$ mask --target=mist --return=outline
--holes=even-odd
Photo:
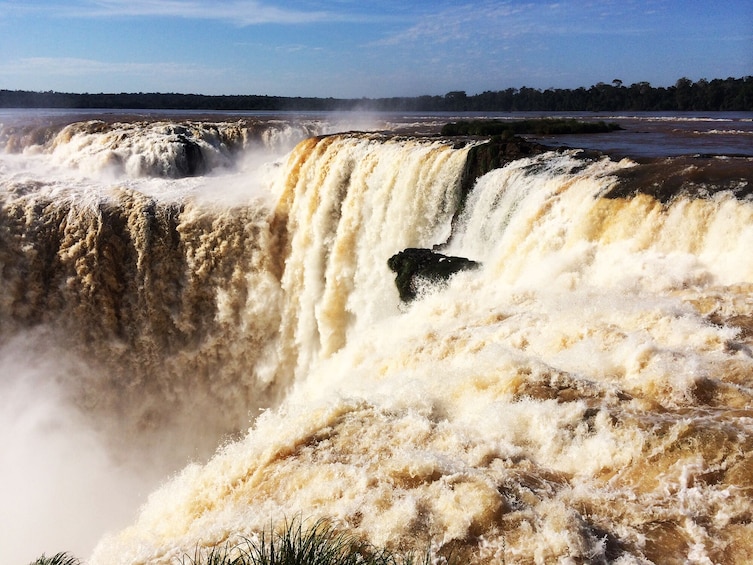
[[[133,520],[149,493],[190,462],[208,459],[230,430],[236,431],[250,422],[246,406],[211,414],[205,386],[197,381],[200,372],[189,353],[185,362],[173,360],[173,371],[186,380],[177,399],[167,400],[158,394],[145,394],[150,384],[157,388],[170,377],[156,362],[150,369],[135,347],[128,348],[116,335],[85,335],[95,319],[77,318],[75,307],[64,312],[55,311],[50,296],[30,309],[28,293],[36,277],[29,269],[27,253],[0,255],[4,296],[0,297],[0,424],[0,490],[4,503],[0,519],[0,564],[23,564],[63,551],[85,560],[103,535],[121,529]],[[40,136],[20,137],[18,153],[0,153],[0,190],[11,195],[43,190],[58,205],[82,204],[65,221],[70,228],[76,214],[92,209],[122,190],[150,196],[160,202],[190,202],[198,223],[204,214],[234,216],[233,209],[253,203],[253,209],[267,209],[273,201],[270,185],[280,165],[280,154],[296,144],[300,131],[282,129],[277,139],[268,140],[270,148],[251,145],[225,161],[218,160],[206,176],[179,178],[153,177],[146,168],[136,175],[107,155],[121,153],[131,159],[158,154],[146,144],[125,148],[101,144],[91,136],[80,136],[77,153],[64,145],[39,144]],[[49,293],[64,293],[73,271],[56,282],[46,279]],[[88,315],[101,319],[107,315],[92,304]],[[163,394],[171,395],[171,385],[164,384]],[[36,241],[28,251],[38,253]],[[145,317],[143,333],[151,322]],[[122,365],[123,358],[133,364],[129,367]],[[102,275],[101,264],[94,269]],[[102,255],[99,247],[92,255]]]
[[[50,344],[44,330],[17,335],[0,347],[0,445],[0,481],[3,493],[4,510],[0,515],[0,563],[23,564],[35,560],[44,553],[49,555],[66,550],[81,558],[87,557],[100,537],[107,532],[127,524],[150,491],[165,477],[164,465],[152,466],[148,453],[122,450],[115,457],[111,439],[101,432],[102,426],[76,404],[75,383],[91,371],[86,362]]]

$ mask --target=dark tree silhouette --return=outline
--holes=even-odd
[[[611,111],[624,110],[647,111],[753,111],[753,75],[747,77],[692,81],[683,76],[671,87],[653,87],[647,82],[640,82],[625,86],[622,80],[616,78],[609,84],[600,82],[587,88],[543,90],[525,87],[469,95],[464,91],[453,91],[441,96],[426,95],[415,97],[371,98],[350,99],[248,95],[212,96],[195,94],[161,93],[77,94],[71,93],[0,90],[0,108],[144,109],[278,111],[288,110],[307,111],[348,110],[357,109],[391,111]]]

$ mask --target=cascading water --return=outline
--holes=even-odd
[[[459,198],[459,181],[468,148],[453,150],[448,143],[391,140],[373,136],[334,136],[302,143],[290,158],[277,213],[287,218],[286,267],[280,284],[286,297],[281,330],[284,363],[294,363],[293,373],[303,379],[319,356],[328,357],[343,347],[351,335],[398,311],[398,299],[385,258],[408,246],[430,246],[442,243],[449,237],[451,220]]]
[[[235,166],[238,154],[255,150],[263,152],[269,157],[292,149],[297,142],[310,136],[325,133],[327,125],[316,121],[292,123],[276,120],[259,121],[242,119],[235,122],[219,122],[193,121],[178,123],[166,121],[109,122],[97,120],[57,125],[0,127],[0,142],[9,153],[50,153],[54,163],[99,176],[108,173],[112,176],[177,178],[204,174],[215,170]]]
[[[751,390],[743,375],[753,368],[747,344],[735,328],[721,324],[718,315],[748,319],[753,304],[745,297],[750,261],[738,242],[747,236],[753,207],[724,194],[708,201],[679,198],[668,206],[643,195],[628,200],[603,198],[631,162],[585,161],[568,154],[548,154],[515,163],[481,178],[470,198],[450,251],[469,254],[486,264],[481,270],[456,274],[447,289],[428,294],[404,312],[393,311],[348,337],[344,346],[299,380],[280,411],[266,413],[244,439],[228,447],[203,468],[191,467],[151,500],[134,526],[99,547],[93,562],[166,562],[199,540],[210,545],[263,529],[267,522],[298,514],[326,518],[380,545],[465,556],[472,562],[548,562],[564,558],[579,561],[668,562],[683,554],[700,562],[722,560],[741,544],[749,507],[746,499]],[[305,226],[328,204],[302,205],[296,226]],[[732,278],[726,265],[732,253],[739,268]],[[709,226],[705,238],[698,236],[698,217]],[[715,264],[707,248],[712,247],[726,260]],[[690,231],[679,234],[681,215]],[[315,176],[310,191],[325,184]],[[725,239],[713,232],[724,223]],[[501,211],[505,221],[488,221]],[[702,306],[698,297],[715,297]]]
[[[3,334],[6,344],[43,327],[45,343],[63,344],[86,362],[96,387],[72,393],[88,415],[131,408],[136,434],[168,424],[171,411],[189,416],[175,420],[182,431],[200,429],[205,415],[216,418],[211,434],[241,432],[245,416],[252,427],[205,462],[192,464],[153,493],[132,525],[101,540],[88,562],[92,564],[175,563],[201,549],[235,542],[293,517],[328,519],[336,527],[393,550],[426,550],[475,563],[618,562],[622,563],[743,562],[752,551],[749,492],[751,487],[753,324],[751,237],[753,205],[741,195],[747,185],[682,184],[671,198],[657,198],[649,184],[630,191],[646,165],[561,151],[518,160],[481,177],[463,201],[460,181],[471,144],[459,148],[446,140],[348,134],[303,140],[278,169],[271,206],[266,200],[220,205],[188,196],[147,195],[137,187],[55,192],[56,188],[12,179],[4,187],[0,241]],[[481,262],[480,269],[456,273],[446,285],[426,286],[411,304],[401,304],[386,260],[405,247],[434,247]],[[140,398],[155,410],[138,410]]]

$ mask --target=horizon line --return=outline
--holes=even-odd
[[[257,97],[262,98],[303,99],[352,101],[363,100],[369,100],[373,101],[397,98],[409,98],[437,97],[444,98],[452,95],[456,95],[471,97],[478,96],[487,92],[504,92],[510,90],[517,90],[528,89],[540,92],[553,91],[574,91],[582,88],[587,90],[601,85],[626,89],[636,85],[647,85],[652,88],[674,88],[679,81],[687,80],[693,85],[704,82],[753,79],[753,75],[717,77],[711,79],[703,78],[694,81],[685,76],[678,78],[673,84],[666,86],[654,86],[648,81],[638,81],[627,85],[619,79],[614,79],[608,83],[600,81],[588,86],[568,87],[554,87],[540,88],[525,86],[512,86],[496,90],[487,90],[469,95],[465,90],[454,90],[441,94],[433,94],[399,95],[375,97],[346,97],[295,95],[256,94],[207,94],[196,92],[137,91],[105,92],[71,92],[52,90],[37,90],[2,88],[0,92],[79,96],[145,96],[149,95],[168,96],[193,96],[209,98]]]

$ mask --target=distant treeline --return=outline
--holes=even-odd
[[[193,94],[159,93],[82,94],[0,90],[0,108],[153,109],[241,111],[321,111],[344,110],[401,111],[616,111],[621,110],[646,111],[753,111],[753,76],[734,78],[692,81],[682,77],[671,87],[654,87],[645,81],[626,86],[617,78],[609,84],[599,83],[588,88],[543,90],[525,87],[469,95],[464,91],[454,91],[441,96],[345,99],[304,97],[285,97],[250,95],[233,95],[213,96]]]

